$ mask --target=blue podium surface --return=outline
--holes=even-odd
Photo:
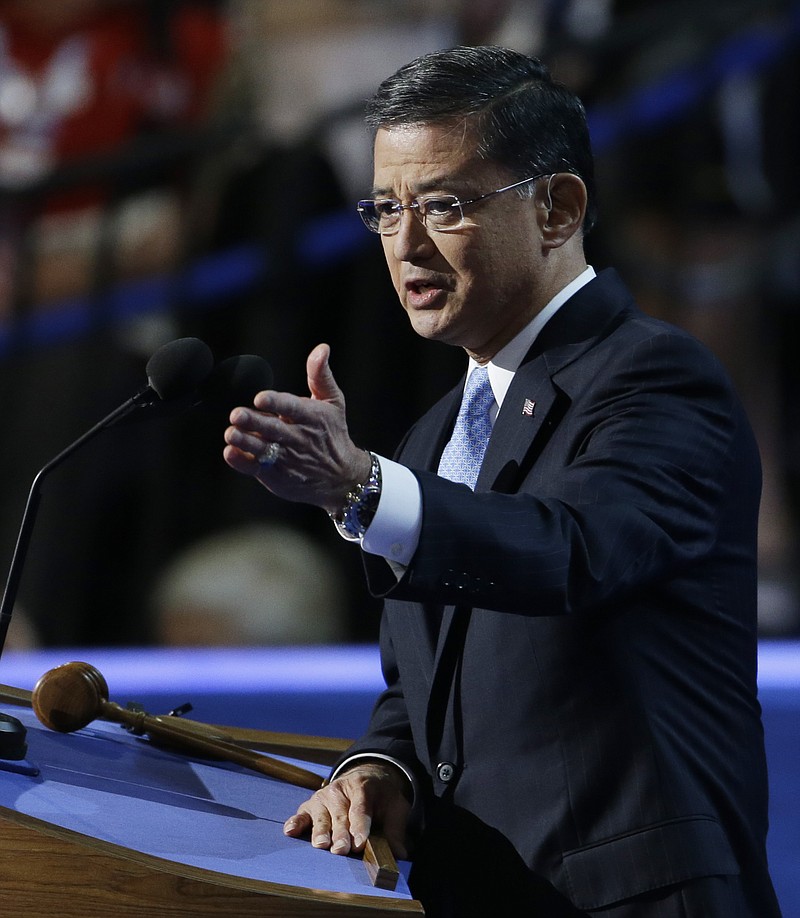
[[[62,837],[129,861],[140,856],[142,865],[183,880],[204,880],[214,891],[227,890],[229,899],[222,914],[237,915],[234,891],[257,892],[261,882],[265,894],[327,908],[326,914],[353,915],[373,904],[372,914],[383,914],[378,899],[414,908],[404,875],[394,892],[373,887],[362,859],[338,857],[313,848],[307,841],[287,838],[282,831],[283,820],[308,796],[308,791],[227,763],[173,753],[134,736],[117,724],[97,721],[72,734],[55,733],[41,726],[30,709],[5,705],[1,710],[18,718],[27,729],[28,752],[24,760],[0,767],[0,828],[17,819],[27,829],[31,852],[37,852],[35,830],[66,830]],[[15,856],[2,857],[0,888],[7,891],[16,876],[27,874],[25,842]],[[114,902],[120,882],[113,872],[84,879],[81,900],[93,891],[104,902],[107,888]],[[40,889],[27,889],[22,895],[40,907]],[[173,914],[174,903],[167,897],[163,902],[164,914]],[[3,915],[16,914],[4,904]],[[324,774],[324,767],[305,765]]]
[[[208,723],[347,738],[358,736],[366,724],[374,699],[383,686],[377,650],[374,646],[335,646],[320,648],[197,649],[65,649],[31,652],[7,652],[0,661],[0,683],[30,689],[45,671],[71,660],[85,660],[98,668],[108,682],[110,699],[121,704],[136,702],[153,714],[163,714],[187,702],[192,705],[191,718]],[[770,778],[770,834],[768,844],[771,868],[785,918],[800,918],[800,682],[800,642],[764,641],[759,649],[759,691],[762,704]],[[164,764],[164,753],[152,749],[146,752],[147,762],[164,770],[160,785],[150,793],[193,802],[193,788],[223,777],[235,787],[234,767],[196,763]],[[311,851],[327,862],[342,861],[301,842],[283,839],[278,825],[309,792],[301,789],[284,787],[275,790],[273,817],[279,852],[271,850],[272,841],[261,840],[254,848],[253,858],[258,861],[262,849],[290,872],[295,850]],[[253,833],[265,831],[261,823],[267,819],[252,800],[237,797],[238,791],[219,805],[230,808],[250,847]],[[179,846],[186,832],[203,839],[209,831],[190,827],[210,817],[202,808],[213,804],[200,795],[203,804],[192,802],[179,812],[192,817],[175,826],[173,846]],[[109,755],[135,741],[118,727],[95,723],[81,732],[109,744]],[[50,735],[45,741],[35,726],[32,731],[36,741],[45,743],[44,762],[73,740],[71,736]],[[102,773],[102,759],[95,769],[102,793],[112,794],[113,778]],[[4,787],[10,779],[19,787],[24,778],[1,777]],[[208,852],[193,853],[204,866]],[[357,862],[345,859],[348,873]],[[141,807],[155,806],[154,801],[142,800]],[[6,712],[18,715],[19,709],[5,707]],[[35,743],[31,741],[31,755],[36,755]],[[68,794],[76,793],[74,780]],[[255,782],[268,780],[256,775]],[[306,865],[296,867],[302,874]]]
[[[26,706],[2,702],[0,712],[18,718],[27,729],[28,750],[24,761],[0,763],[0,909],[4,917],[46,913],[45,906],[62,916],[163,914],[193,916],[371,916],[423,913],[406,886],[407,864],[403,864],[396,890],[374,887],[361,857],[339,857],[283,835],[283,822],[311,792],[236,765],[168,751],[116,724],[97,719],[75,733],[63,734],[46,729]],[[110,698],[124,706],[132,700],[158,715],[188,701],[194,705],[191,718],[242,726],[279,725],[297,733],[335,723],[340,732],[360,729],[375,692],[374,654],[313,652],[94,651],[86,649],[6,655],[0,664],[0,683],[29,690],[48,669],[78,658],[91,662],[108,681]],[[341,654],[348,658],[346,669],[351,678],[337,695],[326,690],[340,679]],[[347,696],[358,686],[364,701],[361,717],[347,703]],[[357,675],[359,657],[373,657],[369,677]],[[324,777],[328,767],[299,762]]]

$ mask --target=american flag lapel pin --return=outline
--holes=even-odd
[[[522,415],[525,416],[531,417],[534,415],[535,405],[535,401],[531,399],[527,398],[524,401],[522,409]]]

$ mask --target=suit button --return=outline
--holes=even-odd
[[[448,783],[453,779],[455,772],[455,767],[452,763],[446,762],[442,762],[437,766],[436,773],[439,780],[444,783]]]

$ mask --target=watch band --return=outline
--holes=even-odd
[[[344,505],[338,512],[329,514],[341,536],[347,540],[361,542],[367,529],[375,516],[380,498],[382,485],[380,463],[376,455],[370,451],[371,465],[369,476],[366,481],[358,484],[347,494]]]

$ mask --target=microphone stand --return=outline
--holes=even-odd
[[[160,399],[172,402],[179,402],[192,394],[213,370],[213,355],[205,343],[195,338],[181,338],[165,344],[152,355],[145,368],[149,384],[114,410],[67,447],[41,469],[32,482],[9,572],[0,609],[0,656],[3,651],[26,556],[40,500],[42,483],[45,477],[84,444],[106,428],[138,408],[154,404]]]
[[[8,575],[0,609],[0,656],[2,655],[27,554],[40,501],[43,482],[47,475],[57,467],[75,451],[102,431],[138,408],[146,406],[155,394],[151,388],[147,387],[129,399],[101,420],[47,463],[35,476],[30,489]]]

